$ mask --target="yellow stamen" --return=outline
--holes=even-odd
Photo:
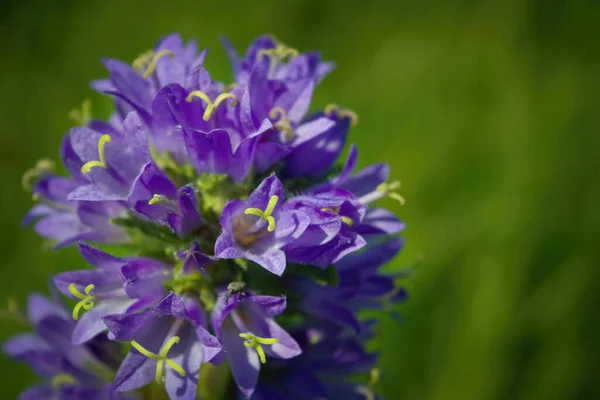
[[[52,388],[57,388],[63,385],[67,384],[71,385],[76,383],[76,379],[71,375],[66,373],[62,373],[55,375],[51,380],[51,384]]]
[[[54,171],[55,165],[53,161],[46,159],[42,159],[37,162],[35,167],[25,172],[22,177],[22,182],[23,187],[27,190],[31,190],[33,180],[47,175]]]
[[[366,400],[374,400],[376,399],[375,395],[371,389],[365,386],[359,386],[358,388],[357,386],[356,392],[364,396]]]
[[[20,312],[17,300],[13,297],[8,297],[7,300],[7,311],[10,313],[18,313]]]
[[[406,201],[400,194],[393,192],[395,190],[401,188],[401,183],[398,181],[394,181],[390,183],[384,182],[377,186],[376,190],[391,198],[396,200],[402,205],[404,205]]]
[[[329,104],[324,108],[324,112],[326,116],[331,117],[335,113],[339,119],[350,118],[351,126],[353,127],[357,126],[358,122],[358,115],[354,112],[348,109],[344,109],[335,104]]]
[[[288,47],[282,43],[278,43],[275,48],[265,49],[259,50],[257,54],[257,58],[260,62],[265,56],[269,58],[269,70],[268,75],[273,76],[279,63],[283,62],[286,58],[290,61],[299,55],[299,52],[295,49]]]
[[[379,368],[373,368],[370,372],[370,377],[369,386],[373,386],[374,385],[379,381],[381,374],[381,372]]]
[[[179,365],[168,358],[167,355],[173,345],[180,342],[180,336],[173,336],[160,350],[159,354],[156,354],[146,349],[137,342],[135,341],[131,341],[132,346],[143,355],[157,362],[155,377],[156,383],[160,383],[164,382],[163,369],[165,361],[173,370],[179,373],[182,377],[186,377],[186,371]]]
[[[339,214],[340,210],[340,206],[335,206],[337,207],[325,207],[320,209],[323,211],[330,212],[334,214]],[[350,217],[344,216],[340,216],[342,220],[342,222],[349,226],[351,226],[355,223],[353,221]]]
[[[353,220],[349,217],[345,216],[341,216],[342,222],[347,225],[350,226],[352,226],[354,224]]]
[[[331,116],[333,113],[338,111],[339,110],[339,106],[335,104],[329,104],[325,106],[324,110],[324,114],[327,116]]]
[[[266,364],[266,357],[263,349],[261,345],[272,345],[278,343],[278,339],[274,338],[264,338],[256,336],[254,334],[247,332],[249,333],[241,333],[238,335],[242,338],[246,339],[244,342],[244,346],[248,348],[255,348],[256,351],[262,364]]]
[[[207,94],[201,91],[192,91],[186,98],[186,102],[191,102],[195,96],[203,100],[207,105],[203,115],[203,120],[208,121],[214,109],[216,109],[219,105],[219,104],[228,99],[231,99],[230,105],[235,107],[237,104],[237,98],[233,94],[229,93],[223,93],[218,96],[217,97],[214,102],[211,101]]]
[[[107,134],[103,134],[99,140],[98,145],[98,150],[99,160],[90,161],[85,163],[81,168],[82,173],[86,174],[90,173],[91,169],[95,167],[99,167],[105,169],[107,168],[106,160],[105,155],[105,148],[106,144],[111,142],[111,136]]]
[[[274,126],[280,131],[284,132],[284,139],[287,141],[291,141],[294,135],[289,118],[283,108],[279,107],[275,107],[270,110],[269,115],[270,118],[277,121]]]
[[[158,194],[154,194],[152,198],[153,199],[150,199],[148,203],[149,205],[160,204],[164,204],[170,201],[166,196]]]
[[[81,126],[86,126],[91,118],[91,101],[88,99],[84,99],[81,108],[77,108],[70,111],[68,115],[69,117]]]
[[[159,59],[160,59],[166,55],[169,55],[172,60],[175,56],[175,54],[170,50],[162,50],[157,53],[153,55],[151,60],[150,61],[146,70],[143,74],[142,76],[145,78],[149,78],[152,74],[156,68],[156,65]],[[136,64],[138,65],[134,65],[134,68],[139,67],[140,63]],[[139,60],[137,60],[133,62],[135,63]]]
[[[91,295],[91,291],[95,289],[95,285],[91,284],[86,286],[85,290],[85,294],[82,294],[77,288],[75,283],[71,283],[69,286],[69,290],[72,295],[81,300],[75,306],[72,313],[73,320],[78,320],[79,316],[79,312],[82,308],[85,310],[89,310],[94,307],[95,303],[95,296]]]
[[[261,60],[266,56],[270,58],[272,63],[275,58],[279,61],[284,61],[287,57],[289,61],[290,60],[298,56],[299,54],[298,50],[289,47],[282,43],[280,43],[274,48],[268,49],[264,49],[260,50],[257,54],[258,59]]]
[[[257,208],[247,208],[244,213],[247,215],[254,215],[266,220],[268,223],[267,232],[273,232],[275,228],[275,218],[271,215],[278,201],[279,197],[273,194],[270,199],[265,211],[263,211]]]
[[[138,56],[132,63],[133,68],[138,74],[142,74],[147,65],[148,65],[154,56],[154,51],[151,49],[147,51]]]

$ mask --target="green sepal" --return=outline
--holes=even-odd
[[[200,293],[205,283],[206,278],[203,277],[201,273],[197,272],[193,272],[188,274],[178,274],[171,280],[165,282],[165,286],[168,290],[172,290],[176,295],[180,295],[186,292],[191,292]]]
[[[228,363],[226,362],[218,366],[208,363],[204,363],[201,368],[198,383],[197,399],[208,400],[220,400],[226,398],[230,398],[228,395],[229,390],[228,390],[231,383],[231,375]]]
[[[339,282],[339,275],[335,266],[331,265],[324,270],[318,267],[310,265],[300,265],[293,269],[293,272],[308,277],[315,281],[317,283],[323,286],[337,286]]]
[[[116,225],[125,228],[127,232],[133,234],[133,238],[137,237],[136,233],[140,233],[145,236],[159,240],[164,243],[167,243],[180,245],[182,242],[180,238],[167,227],[159,225],[151,221],[146,221],[131,215],[124,217],[120,217],[111,219],[111,222]]]
[[[233,182],[226,174],[214,174],[204,173],[194,183],[198,189],[201,197],[201,206],[204,213],[211,213],[216,216],[220,215],[227,202],[232,199],[246,199],[248,192],[248,188],[244,185]]]
[[[193,180],[195,175],[195,170],[191,164],[187,164],[181,165],[176,162],[168,151],[161,153],[156,150],[157,149],[150,145],[150,151],[152,159],[159,168],[166,173],[177,186],[181,186]]]

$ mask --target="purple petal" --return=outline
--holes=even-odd
[[[310,224],[310,218],[306,213],[299,211],[290,211],[292,212],[283,211],[278,214],[276,221],[276,227],[274,232],[277,244],[281,247],[301,237]]]
[[[376,190],[377,186],[389,180],[390,170],[388,163],[382,163],[380,164],[376,164],[366,167],[358,172],[353,176],[343,180],[340,184],[343,188],[353,193],[358,197],[360,197]]]
[[[321,117],[302,124],[295,130],[295,137],[292,146],[296,148],[318,138],[325,133],[335,125],[335,123],[331,118]]]
[[[115,390],[119,392],[124,392],[134,390],[147,385],[155,379],[156,362],[143,355],[133,348],[123,360],[117,372],[114,380]]]
[[[54,277],[53,281],[58,290],[65,295],[70,297],[75,298],[70,292],[69,287],[73,282],[77,285],[78,290],[82,291],[87,285],[93,284],[95,287],[93,293],[97,295],[97,294],[121,288],[123,282],[118,269],[87,269],[89,270],[70,271],[59,274]]]
[[[247,298],[248,301],[254,303],[266,317],[272,318],[281,315],[285,310],[287,303],[285,297],[267,296],[258,296],[254,295]]]
[[[215,245],[215,258],[228,259],[243,258],[246,253],[242,248],[240,248],[231,235],[224,231],[217,239]]]
[[[89,184],[80,186],[68,195],[68,200],[73,201],[113,201],[124,200],[125,196],[119,188],[119,193],[111,192],[106,192],[105,189],[99,187],[94,184]]]
[[[273,165],[281,160],[289,154],[291,150],[290,146],[286,144],[281,144],[277,142],[261,141],[257,144],[254,160],[254,166],[257,173],[266,173]]]
[[[265,348],[267,354],[273,357],[283,359],[287,359],[295,357],[301,354],[302,351],[298,343],[282,328],[273,319],[267,319],[268,332],[264,333],[267,337],[279,339],[277,343]]]
[[[73,180],[68,178],[53,176],[47,176],[40,179],[35,183],[32,192],[54,203],[64,204],[62,205],[72,206],[72,204],[67,201],[68,194],[77,188],[79,184]]]
[[[186,308],[185,303],[178,296],[173,293],[170,293],[157,305],[153,309],[153,311],[163,316],[172,316],[178,319],[182,319],[187,320],[191,322],[195,322],[189,315]]]
[[[278,196],[279,200],[276,205],[273,214],[281,207],[284,199],[284,192],[283,185],[279,179],[275,175],[271,175],[263,180],[259,186],[252,192],[246,201],[247,207],[252,207],[264,210],[272,196]]]
[[[214,359],[222,350],[222,346],[220,342],[212,335],[205,329],[201,326],[196,327],[196,334],[202,345],[202,356],[203,362],[208,362]]]
[[[85,174],[86,179],[92,181],[97,189],[95,190],[91,187],[87,189],[87,192],[80,188],[71,193],[68,198],[70,200],[78,199],[95,201],[106,200],[103,196],[123,198],[124,194],[123,186],[124,182],[123,178],[118,173],[113,170],[113,165],[109,163],[109,154],[118,151],[122,148],[122,144],[120,140],[113,140],[105,145],[105,150],[107,165],[107,169],[98,167],[94,168],[87,174]],[[74,151],[80,159],[84,162],[94,161],[99,159],[98,150],[98,144],[102,134],[84,127],[76,127],[71,129],[69,134],[72,146]]]
[[[126,297],[122,297],[120,298],[106,299],[97,302],[93,308],[81,315],[73,332],[72,340],[75,345],[81,344],[91,339],[107,329],[101,317],[112,314],[121,314],[135,301]]]
[[[198,173],[210,172],[209,173],[227,174],[235,181],[242,181],[248,173],[253,161],[255,151],[259,136],[268,130],[273,128],[269,120],[265,120],[259,129],[255,134],[249,136],[242,140],[238,147],[234,149],[229,133],[223,129],[216,129],[207,133],[199,131],[194,131],[185,135],[186,143],[191,160]]]
[[[219,35],[219,39],[228,56],[231,63],[234,71],[237,71],[240,63],[240,58],[235,48],[229,39],[229,38],[223,35]]]
[[[140,259],[129,260],[121,269],[121,273],[125,281],[124,286],[125,291],[130,298],[147,298],[151,297],[162,298],[165,293],[164,285],[167,280],[171,279],[172,275],[172,271],[165,265],[155,260],[149,259]]]
[[[181,215],[171,214],[168,217],[169,226],[181,237],[185,237],[202,226],[202,219],[197,209],[197,198],[193,188],[189,186],[183,186],[179,191],[178,195],[179,197],[179,204],[181,211]]]
[[[148,310],[140,313],[132,314],[117,314],[104,316],[102,319],[111,334],[117,339],[121,341],[131,341],[149,324],[153,321],[156,317],[152,311]]]
[[[81,171],[83,163],[77,154],[72,147],[70,135],[67,133],[63,138],[61,142],[60,149],[60,156],[63,163],[70,174],[75,181],[80,182],[85,180]]]
[[[206,326],[206,312],[203,305],[197,297],[184,295],[181,299],[184,303],[188,315],[195,325],[196,326]]]
[[[162,195],[172,200],[177,198],[177,188],[156,165],[152,163],[148,163],[142,167],[139,175],[134,181],[127,200],[130,206],[135,206],[138,202],[142,202],[145,206],[142,213],[153,221],[160,221],[168,211],[166,207],[160,204],[147,205],[155,194]]]
[[[114,88],[126,98],[139,106],[145,108],[149,108],[151,97],[150,99],[148,84],[144,78],[139,75],[127,64],[118,60],[110,59],[103,59],[102,62],[108,70],[110,75],[110,81]],[[107,87],[102,87],[100,88],[107,89]]]
[[[36,293],[29,294],[27,301],[27,315],[28,319],[34,326],[39,324],[44,319],[51,317],[58,317],[64,320],[70,321],[70,315],[66,312],[64,308],[57,304],[50,301],[43,295]]]
[[[202,345],[198,338],[194,329],[188,325],[179,332],[180,342],[174,345],[167,357],[180,366],[186,371],[186,375],[183,377],[177,372],[173,370],[167,365],[165,365],[166,372],[165,385],[166,390],[171,400],[179,399],[184,400],[195,400],[200,369],[203,359]]]
[[[303,89],[302,89],[293,103],[290,107],[288,111],[288,116],[291,122],[298,124],[304,117],[310,106],[314,89],[314,82],[310,79],[306,84],[302,83],[299,85],[305,85]]]
[[[155,314],[151,312],[147,312],[140,316],[111,316],[104,318],[111,331],[120,334],[115,336],[121,340],[136,340],[141,346],[154,353],[158,354],[171,327],[171,324],[166,322],[163,318],[157,318]],[[115,388],[118,392],[133,390],[143,386],[149,383],[155,378],[156,362],[139,353],[136,349],[132,348],[125,358],[116,374],[114,382]]]
[[[296,130],[296,139],[292,145],[294,148],[285,161],[285,166],[283,172],[286,177],[293,178],[305,176],[318,178],[325,175],[331,168],[339,156],[344,146],[349,126],[349,119],[341,120],[335,123],[329,118],[319,118],[315,120],[299,126]]]
[[[282,250],[276,249],[270,249],[260,254],[256,254],[249,252],[245,252],[245,258],[255,262],[272,273],[278,276],[282,275],[285,269],[286,265],[286,259],[285,254]]]
[[[183,271],[187,274],[191,273],[195,271],[204,273],[204,267],[209,264],[213,262],[213,259],[205,254],[201,251],[200,246],[197,242],[193,242],[190,249],[186,251],[179,252],[177,255],[179,259],[184,259]]]
[[[402,247],[403,242],[400,238],[394,237],[378,244],[368,246],[365,250],[347,257],[338,262],[336,266],[341,269],[354,269],[377,268],[395,257]]]
[[[360,331],[360,322],[353,311],[341,304],[337,304],[330,302],[321,302],[313,306],[309,306],[306,312],[310,312],[314,316],[325,320],[336,321],[340,322],[352,328],[357,332]]]
[[[157,94],[152,103],[152,117],[153,115],[152,127],[149,131],[149,137],[153,145],[159,153],[167,152],[179,163],[187,163],[189,162],[185,146],[184,135],[182,125],[187,126],[187,121],[184,121],[184,115],[188,115],[191,105],[185,101],[187,93],[180,85],[170,85],[163,87]]]
[[[31,352],[51,351],[52,349],[47,343],[37,336],[31,333],[24,333],[13,336],[3,343],[2,348],[3,352],[8,356],[16,360],[21,360]]]
[[[223,326],[222,335],[222,341],[225,353],[226,353],[231,371],[237,386],[247,398],[250,398],[256,386],[260,370],[260,362],[256,350],[244,347],[244,340],[239,335],[240,332],[234,328],[233,324]]]
[[[392,213],[387,210],[380,208],[376,208],[374,209],[368,209],[364,219],[360,225],[357,228],[356,232],[362,235],[383,233],[388,234],[395,234],[400,232],[405,229],[405,224],[401,221]]]
[[[118,268],[124,265],[125,261],[109,254],[101,250],[91,246],[85,243],[79,243],[79,249],[80,253],[85,260],[90,264],[99,268]]]
[[[54,214],[56,211],[52,208],[45,204],[37,204],[30,209],[27,213],[22,220],[21,225],[23,227],[27,226],[32,222],[41,218]]]
[[[55,394],[55,390],[48,384],[39,384],[29,388],[23,392],[19,394],[17,400],[53,400],[56,398]]]
[[[35,224],[35,231],[41,236],[53,239],[62,242],[75,237],[86,230],[82,225],[79,219],[75,214],[67,213],[57,213],[42,219]]]
[[[227,317],[232,311],[238,307],[243,300],[242,296],[233,295],[228,298],[223,292],[218,298],[212,313],[211,320],[212,326],[215,333],[218,339],[221,339],[221,328],[224,322]]]

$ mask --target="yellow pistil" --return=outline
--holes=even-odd
[[[261,345],[272,345],[278,343],[278,339],[274,338],[264,338],[256,336],[254,334],[247,332],[249,333],[240,333],[239,336],[245,339],[244,346],[248,348],[255,348],[256,351],[262,364],[266,364],[266,357],[263,349]]]
[[[347,225],[350,226],[352,226],[354,224],[353,220],[349,217],[345,216],[341,216],[342,222]]]
[[[143,53],[138,56],[132,63],[132,67],[138,74],[142,74],[147,65],[148,65],[154,56],[154,51],[151,49]]]
[[[158,194],[154,194],[152,198],[153,199],[150,199],[148,203],[149,205],[160,204],[164,204],[170,201],[166,196]]]
[[[85,163],[81,168],[81,172],[85,174],[90,173],[91,169],[95,167],[99,167],[105,169],[107,168],[106,160],[105,155],[105,148],[106,144],[111,142],[111,136],[107,134],[103,134],[99,140],[98,145],[98,150],[99,160],[90,161]]]
[[[275,128],[276,128],[284,133],[284,139],[288,142],[292,140],[294,135],[289,118],[286,113],[284,109],[280,107],[274,107],[269,111],[269,116],[272,120],[276,120],[275,125],[274,123]]]
[[[267,221],[268,223],[267,231],[272,233],[275,229],[275,218],[271,215],[278,201],[278,196],[272,195],[265,210],[263,211],[257,208],[248,208],[243,212],[247,215],[254,215],[259,217]]]
[[[79,316],[79,312],[82,308],[85,310],[89,310],[94,307],[95,303],[95,296],[91,295],[91,291],[95,289],[95,285],[91,284],[86,286],[85,290],[85,294],[82,294],[77,288],[75,283],[71,283],[69,286],[69,290],[71,294],[80,300],[75,306],[72,313],[73,320],[78,320]]]
[[[369,386],[373,386],[374,385],[379,381],[381,374],[381,372],[379,368],[374,368],[370,371],[370,375]]]
[[[149,78],[155,70],[158,60],[167,55],[170,56],[171,59],[175,57],[175,54],[170,50],[162,50],[157,53],[150,51],[143,54],[135,60],[132,65],[134,69],[140,73],[143,69],[146,64],[148,65],[146,71],[142,74],[143,78]]]
[[[396,200],[402,205],[404,205],[406,201],[401,195],[393,191],[398,189],[401,187],[401,183],[398,181],[394,181],[389,183],[385,182],[377,186],[376,190],[386,196]]]
[[[356,392],[364,396],[366,400],[374,400],[376,399],[375,395],[372,390],[368,387],[364,386],[359,386],[358,388],[357,386]]]
[[[197,97],[203,100],[207,105],[203,115],[203,120],[208,121],[214,109],[215,109],[224,101],[231,98],[230,105],[233,106],[237,106],[237,98],[233,94],[229,93],[223,93],[218,96],[217,97],[214,102],[211,101],[207,94],[201,91],[192,91],[186,98],[186,102],[192,102],[193,98]]]
[[[179,373],[182,377],[186,377],[186,371],[179,365],[168,358],[167,355],[173,345],[180,342],[180,336],[173,336],[160,350],[159,354],[156,354],[146,349],[137,342],[135,341],[131,341],[132,346],[143,355],[153,360],[157,361],[155,379],[158,384],[164,382],[163,369],[165,361],[173,370]]]
[[[66,373],[62,373],[55,375],[51,380],[51,384],[52,388],[57,388],[63,385],[71,385],[76,383],[76,379],[71,375]]]
[[[339,205],[338,207],[325,207],[320,209],[323,211],[330,212],[334,214],[338,214],[339,216],[340,209]],[[340,216],[341,219],[343,223],[351,227],[354,223],[352,219],[350,217],[346,216]]]
[[[91,101],[88,99],[84,99],[82,103],[81,108],[76,108],[70,111],[68,115],[69,117],[81,126],[87,126],[87,125],[91,118]]]
[[[277,66],[282,62],[286,60],[290,61],[299,55],[299,52],[295,49],[288,47],[282,43],[277,43],[276,48],[265,49],[259,50],[257,54],[257,58],[260,62],[264,57],[269,57],[269,70],[268,75],[272,76],[275,74]]]
[[[358,115],[353,111],[348,109],[344,109],[339,106],[335,104],[328,104],[324,110],[325,115],[329,117],[335,113],[339,119],[350,118],[351,126],[354,127],[358,124]]]
[[[258,59],[261,60],[266,56],[270,58],[272,63],[274,60],[278,61],[284,61],[287,57],[289,61],[290,60],[298,56],[299,54],[298,50],[289,47],[282,43],[278,43],[275,48],[268,49],[264,49],[260,50],[257,54]]]
[[[23,187],[27,190],[31,190],[33,180],[47,175],[54,171],[55,165],[53,161],[46,159],[41,159],[36,163],[35,167],[27,171],[23,174],[21,183]]]

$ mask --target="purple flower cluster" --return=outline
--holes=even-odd
[[[404,201],[395,191],[400,183],[389,181],[389,165],[378,164],[356,171],[357,149],[352,145],[346,161],[339,168],[335,165],[344,147],[348,130],[359,121],[355,113],[334,104],[308,115],[314,89],[334,67],[315,52],[302,54],[266,35],[256,39],[242,57],[225,41],[236,79],[229,85],[214,81],[203,65],[207,50],[199,52],[194,42],[185,43],[174,33],[130,63],[104,58],[109,78],[92,82],[93,88],[114,98],[115,112],[107,121],[92,119],[87,106],[74,114],[80,123],[66,134],[59,153],[70,177],[56,176],[47,161],[25,174],[37,202],[23,223],[35,222],[35,231],[60,247],[75,244],[90,268],[62,273],[52,280],[60,293],[73,300],[71,313],[38,295],[30,296],[28,317],[37,334],[18,335],[5,343],[4,351],[17,360],[28,361],[45,382],[22,393],[21,399],[104,399],[147,398],[149,392],[165,390],[170,399],[220,398],[283,399],[376,399],[366,375],[376,373],[377,355],[366,352],[365,344],[374,334],[374,321],[359,318],[360,311],[384,309],[407,297],[395,284],[398,275],[384,275],[378,270],[401,250],[403,223],[388,211],[372,204],[386,196]],[[121,257],[109,254],[119,244]]]

